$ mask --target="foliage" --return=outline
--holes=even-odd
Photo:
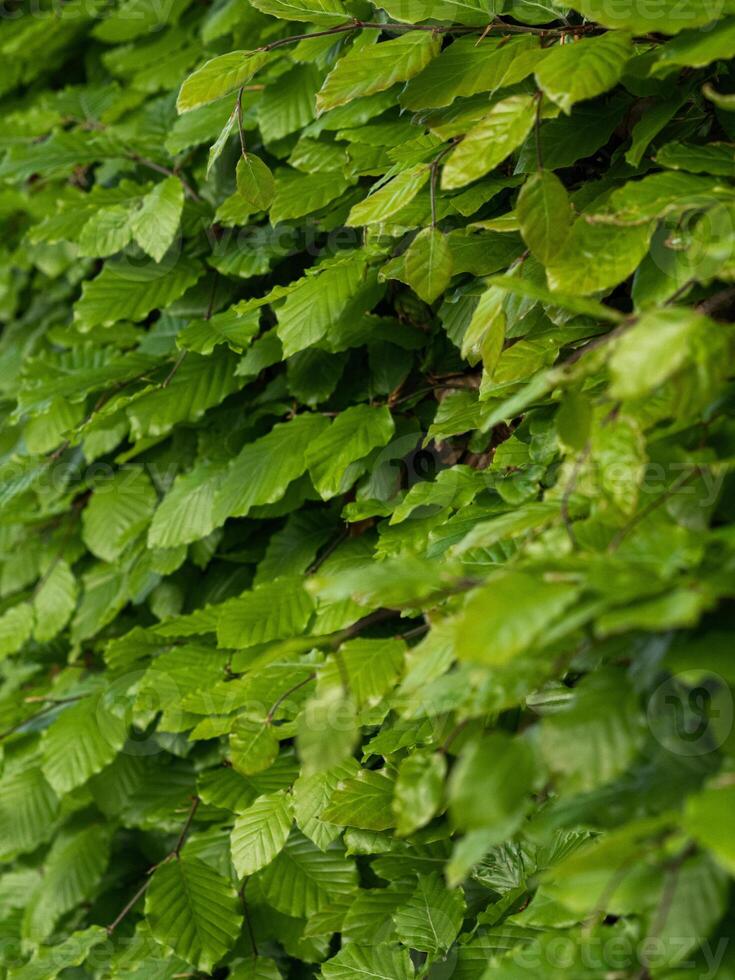
[[[9,979],[195,976],[398,980],[735,976],[730,878],[735,873],[732,618],[733,575],[735,114],[735,2],[721,0],[231,0],[11,4],[3,13],[1,210],[0,707],[0,967]]]

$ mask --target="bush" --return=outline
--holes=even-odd
[[[91,977],[382,980],[735,977],[729,876],[735,872],[732,664],[735,239],[735,1],[722,0],[516,0],[242,0],[7,3],[2,28],[2,400],[0,631],[0,894],[1,952],[9,980]]]

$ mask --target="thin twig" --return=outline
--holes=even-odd
[[[187,349],[182,351],[177,358],[171,370],[159,387],[166,388],[170,384],[189,352]],[[208,306],[203,319],[208,322],[213,314],[218,278],[215,274],[212,286]]]
[[[608,552],[612,553],[616,551],[630,532],[640,523],[667,500],[700,474],[700,467],[696,465],[692,471],[679,477],[666,491],[652,501],[640,511],[635,514],[633,518],[616,533],[608,546]]]
[[[45,707],[0,734],[0,741],[1,741],[23,728],[27,725],[50,712],[59,705],[75,702],[84,698],[87,695],[80,695],[61,699],[54,699],[46,698],[40,699],[48,702]],[[27,698],[25,702],[31,702],[33,698]]]
[[[200,802],[200,798],[194,795],[186,820],[173,849],[160,861],[150,867],[146,873],[146,879],[112,922],[106,928],[107,936],[111,935],[137,903],[146,891],[150,884],[153,872],[162,865],[179,858],[181,850],[184,844]]]
[[[650,946],[652,941],[658,940],[664,931],[675,895],[681,870],[686,861],[696,853],[696,846],[690,843],[676,856],[671,860],[666,868],[666,876],[660,900],[651,927],[641,948],[643,950]],[[648,975],[649,962],[644,952],[642,956],[642,969],[638,974],[636,980],[641,980]]]
[[[541,128],[541,111],[543,99],[542,92],[539,91],[536,96],[535,129],[535,142],[537,169],[539,172],[543,171],[543,159],[540,134]]]
[[[464,719],[457,724],[450,732],[444,741],[439,747],[437,751],[443,755],[446,755],[451,745],[454,741],[461,733],[465,728],[469,722],[469,719]]]
[[[201,803],[199,796],[194,796],[192,802],[187,818],[179,836],[176,844],[171,854],[178,858],[189,831],[199,805]]]
[[[162,388],[167,388],[173,379],[189,352],[188,350],[183,350],[177,358],[170,372],[163,381],[160,386]]]
[[[444,26],[420,24],[390,23],[371,22],[354,19],[345,23],[319,31],[294,35],[271,42],[256,49],[263,52],[271,51],[283,46],[315,38],[342,34],[358,30],[373,30],[391,32],[425,32],[435,34],[454,34],[463,35],[480,34],[484,37],[495,31],[508,34],[532,34],[544,37],[561,37],[567,35],[581,35],[599,32],[597,25],[579,25],[562,28],[540,28],[522,25],[509,24],[498,20],[481,27]]]
[[[115,919],[106,928],[107,935],[110,936],[133,908],[146,891],[152,878],[148,877],[125,906],[123,908]]]
[[[177,171],[143,157],[137,154],[128,154],[129,159],[143,166],[165,175],[177,178],[189,197],[196,202],[201,203],[203,200],[185,179]]]
[[[259,954],[252,923],[249,914],[247,904],[245,897],[245,889],[249,879],[247,877],[243,882],[239,892],[243,907],[243,916],[245,921],[253,951],[253,958],[257,958]]]
[[[266,717],[266,722],[271,725],[276,712],[281,705],[289,696],[297,691],[316,678],[316,673],[310,673],[308,676],[293,686],[277,698],[269,710]]]
[[[242,100],[243,86],[238,91],[235,108],[242,158],[246,160],[247,156],[246,146],[244,138]]]
[[[325,549],[314,561],[308,568],[306,572],[307,575],[312,575],[319,569],[326,560],[349,535],[349,529],[345,525]]]

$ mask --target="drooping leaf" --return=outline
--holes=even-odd
[[[436,229],[431,228],[422,230],[414,240],[406,253],[405,266],[406,279],[417,294],[427,303],[431,303],[446,289],[451,279],[453,264],[452,254],[444,235]]]
[[[240,930],[241,921],[238,898],[231,884],[211,867],[197,858],[181,857],[163,864],[154,872],[146,897],[146,915],[155,938],[197,969],[210,972],[234,944]]]
[[[237,188],[240,195],[256,210],[267,210],[272,202],[275,192],[275,180],[266,163],[259,156],[249,153],[238,160],[236,171]]]
[[[530,250],[539,261],[546,264],[552,261],[557,253],[563,248],[571,228],[573,217],[567,193],[561,181],[551,172],[545,171],[528,178],[520,193],[517,204],[517,211],[523,237]]]

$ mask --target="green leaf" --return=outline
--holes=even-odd
[[[652,228],[646,223],[624,227],[595,221],[594,217],[582,215],[574,223],[561,251],[548,262],[547,275],[551,290],[584,296],[610,289],[622,282],[634,272],[648,251]]]
[[[87,256],[107,257],[124,249],[132,237],[132,229],[131,214],[129,208],[121,204],[105,208],[100,208],[84,225],[79,236],[78,242],[81,254]]]
[[[505,311],[505,293],[495,286],[491,286],[481,294],[462,340],[461,353],[469,362],[474,364],[481,360],[489,377],[491,377],[499,359],[505,339],[507,321]]]
[[[530,250],[541,263],[548,264],[564,246],[572,224],[573,216],[569,199],[563,184],[552,172],[544,171],[528,178],[519,195],[516,209],[523,237]]]
[[[340,834],[341,828],[323,819],[323,814],[333,793],[342,780],[355,774],[358,770],[357,763],[351,758],[328,769],[307,775],[302,773],[293,785],[293,808],[294,818],[300,831],[321,849],[326,849]]]
[[[403,837],[411,834],[432,820],[440,808],[443,796],[444,781],[446,774],[446,759],[444,754],[416,751],[404,758],[399,765],[393,802],[393,812],[396,818],[396,832]]]
[[[550,55],[542,61],[535,74],[537,83],[543,92],[568,114],[575,103],[598,96],[614,87],[621,78],[627,62],[633,53],[630,35],[614,32],[583,40],[573,44],[563,44],[554,49]]]
[[[82,965],[93,949],[107,940],[106,930],[99,926],[91,926],[85,930],[73,933],[61,943],[48,946],[40,946],[28,962],[23,966],[10,970],[8,975],[11,980],[53,980],[63,970]]]
[[[299,720],[297,735],[297,747],[305,775],[309,775],[330,769],[350,758],[359,735],[355,702],[353,698],[341,688],[329,687],[326,691],[308,700]]]
[[[15,653],[30,639],[34,629],[34,609],[30,603],[20,603],[6,610],[0,617],[0,658]]]
[[[177,108],[179,112],[183,113],[215,101],[234,91],[248,82],[258,70],[266,64],[269,56],[267,52],[259,51],[234,51],[209,60],[185,80],[178,95]]]
[[[434,109],[449,105],[459,96],[469,97],[482,92],[492,92],[515,85],[532,73],[537,63],[546,57],[547,52],[540,48],[539,38],[529,34],[504,39],[502,44],[496,39],[488,37],[478,44],[476,37],[459,38],[446,48],[417,76],[408,83],[399,98],[400,104],[410,110],[429,108]]]
[[[323,815],[324,820],[342,826],[356,827],[360,829],[381,831],[390,827],[394,824],[391,807],[394,785],[394,780],[384,772],[361,769],[356,776],[342,780],[337,786]]]
[[[410,203],[430,178],[430,169],[423,163],[399,174],[352,208],[346,223],[351,226],[367,225],[385,221]]]
[[[217,525],[230,516],[244,516],[255,506],[274,503],[283,497],[289,485],[307,470],[306,452],[308,447],[314,443],[327,424],[322,416],[306,413],[287,422],[275,425],[270,433],[248,444],[231,463],[214,503],[214,520]]]
[[[496,571],[487,579],[484,587],[471,595],[457,624],[455,641],[458,658],[488,665],[503,665],[530,648],[541,639],[548,627],[558,620],[579,595],[579,588],[573,584],[543,581],[519,570]],[[530,606],[523,600],[531,588],[534,593],[534,602]]]
[[[574,0],[572,6],[590,20],[611,28],[625,28],[644,35],[652,31],[667,34],[676,34],[687,28],[702,26],[710,23],[722,9],[716,11],[712,8],[695,0],[663,0],[653,6],[637,2],[620,6],[608,0]]]
[[[427,32],[408,32],[402,36],[377,44],[355,44],[354,48],[339,60],[328,76],[317,95],[316,104],[320,113],[348,103],[357,98],[384,91],[398,82],[406,81],[418,73],[439,53],[440,39]]]
[[[304,588],[300,579],[283,577],[263,584],[238,598],[230,600],[223,609],[218,619],[217,633],[220,646],[240,648],[297,635],[306,628],[314,608],[313,599]]]
[[[138,320],[148,315],[152,310],[164,308],[184,294],[201,276],[202,268],[197,262],[182,256],[158,265],[150,262],[138,263],[120,257],[106,262],[102,271],[96,278],[85,282],[81,297],[74,306],[74,317],[81,331],[87,332],[98,326],[110,326],[123,319]]]
[[[236,819],[230,840],[233,863],[239,877],[243,878],[253,874],[270,863],[287,842],[292,823],[291,803],[283,791],[277,793],[260,797]]]
[[[359,706],[376,704],[394,685],[402,668],[405,654],[405,643],[398,638],[380,639],[357,638],[341,645],[338,651],[331,655],[319,671],[319,687],[321,691],[331,687],[346,685]]]
[[[735,33],[735,18],[731,17],[718,22],[710,24],[708,31],[683,31],[673,40],[668,42],[660,51],[652,67],[652,75],[664,74],[681,66],[697,68],[704,67],[717,60],[731,58]]]
[[[184,350],[188,350],[205,355],[210,355],[218,344],[226,344],[232,349],[244,349],[260,330],[260,317],[257,311],[244,315],[238,314],[233,308],[210,317],[191,321],[177,336],[177,346]]]
[[[253,6],[265,13],[281,19],[303,21],[328,27],[333,25],[342,23],[349,20],[349,15],[341,0],[253,0]]]
[[[327,980],[412,980],[415,975],[408,949],[395,947],[384,944],[363,946],[352,943],[343,948],[336,956],[324,963],[321,974]]]
[[[240,931],[242,919],[237,896],[230,882],[198,858],[181,857],[164,863],[154,873],[146,895],[145,912],[151,931],[157,940],[199,970],[209,973],[232,947]]]
[[[719,175],[731,177],[735,175],[735,167],[733,145],[725,143],[712,143],[705,146],[700,146],[683,143],[669,143],[660,149],[656,155],[656,162],[662,166],[676,170],[683,170],[695,173],[701,173]]]
[[[54,563],[42,579],[35,596],[33,605],[35,618],[34,637],[39,642],[48,641],[58,634],[68,622],[77,604],[77,587],[76,580],[68,563],[62,560]]]
[[[147,526],[156,503],[156,494],[149,478],[141,467],[129,467],[118,472],[109,483],[102,483],[96,489],[82,514],[83,535],[86,545],[95,555],[109,562],[115,561],[125,549]]]
[[[641,745],[643,734],[643,720],[635,696],[625,678],[611,671],[583,680],[570,699],[556,712],[543,719],[541,746],[543,755],[551,771],[562,775],[568,787],[580,793],[607,783],[626,770]],[[607,711],[605,705],[616,704],[615,712]]]
[[[2,831],[0,849],[3,860],[9,860],[16,855],[34,850],[52,834],[59,807],[58,798],[39,767],[31,767],[5,774],[0,785],[0,831]]]
[[[184,191],[181,182],[175,177],[169,177],[157,185],[144,197],[140,209],[131,217],[130,226],[133,236],[142,249],[156,261],[160,262],[174,241],[180,222],[184,201]]]
[[[275,193],[275,180],[269,168],[262,159],[251,153],[239,158],[236,169],[236,180],[238,193],[256,210],[268,210],[273,200]]]
[[[360,462],[374,449],[385,445],[391,440],[395,427],[390,411],[387,407],[373,408],[366,405],[351,407],[343,412],[309,444],[306,450],[306,462],[314,484],[322,499],[329,499],[346,491],[360,472]]]
[[[409,901],[400,907],[393,917],[399,939],[406,946],[434,956],[447,951],[454,942],[460,930],[466,909],[465,902],[461,890],[448,890],[437,873],[429,875],[419,875],[417,886]]]
[[[66,708],[44,733],[41,744],[43,758],[42,771],[49,784],[59,795],[81,786],[93,775],[99,772],[113,760],[125,743],[127,732],[127,723],[108,709],[102,697],[91,695]]]
[[[453,264],[452,254],[445,236],[435,228],[426,228],[418,234],[407,251],[405,259],[405,272],[407,282],[425,302],[432,303],[448,286],[452,276]]]
[[[620,323],[624,318],[620,312],[593,299],[557,292],[553,292],[531,280],[518,277],[518,276],[491,276],[487,282],[516,296],[538,301],[547,306],[559,308],[568,312],[590,317],[594,319],[615,324]]]
[[[443,168],[441,186],[446,190],[459,188],[485,175],[505,160],[526,139],[534,124],[536,110],[533,96],[515,95],[498,102],[476,126],[469,130],[462,141],[448,156]]]
[[[208,179],[212,170],[227,144],[236,122],[237,118],[237,109],[235,108],[229,115],[225,124],[221,130],[215,142],[210,146],[205,177]],[[190,119],[195,117],[185,117]]]
[[[615,343],[609,362],[614,398],[637,398],[650,394],[685,365],[693,349],[716,327],[707,317],[682,308],[670,308],[662,311],[655,310],[646,314]]]
[[[109,858],[111,828],[103,824],[94,824],[90,826],[64,830],[54,843],[45,862],[43,881],[31,897],[25,911],[24,929],[28,938],[37,942],[46,938],[52,933],[60,917],[91,896],[106,869]]]
[[[278,174],[274,198],[270,210],[271,222],[275,225],[281,222],[305,216],[317,211],[341,197],[354,181],[333,171],[310,173],[306,174],[282,169]]]
[[[193,353],[175,363],[176,371],[172,369],[161,384],[153,384],[134,397],[127,406],[126,411],[134,438],[156,437],[164,435],[177,423],[196,421],[210,408],[220,403],[239,387],[235,374],[235,361],[225,351],[216,351],[211,356],[201,357]]]
[[[189,473],[179,475],[154,512],[148,531],[148,543],[151,548],[172,548],[182,544],[188,544],[205,538],[214,529],[213,508],[215,496],[222,474],[221,467],[207,462],[195,466]]]
[[[297,832],[293,832],[284,848],[269,865],[257,874],[257,880],[269,905],[286,915],[294,917],[312,917],[338,898],[351,895],[356,886],[356,871],[353,863],[344,856],[341,846],[335,843],[325,851],[321,851],[310,841]]]
[[[450,810],[455,824],[465,830],[487,830],[492,832],[493,841],[499,842],[512,834],[521,822],[530,802],[529,798],[534,778],[534,759],[532,749],[522,740],[498,732],[470,742],[462,751],[449,780],[449,798]],[[486,839],[486,847],[492,842]]]
[[[278,323],[277,332],[282,343],[284,356],[289,357],[323,340],[330,330],[335,330],[341,321],[345,321],[371,307],[378,297],[373,281],[368,280],[365,258],[359,251],[354,251],[299,281],[289,294],[277,313]]]
[[[232,727],[230,738],[230,756],[233,767],[239,774],[250,775],[259,773],[269,768],[277,757],[279,748],[278,741],[271,724],[266,720],[260,720],[240,715]]]
[[[686,802],[683,820],[684,829],[701,845],[708,849],[725,870],[732,874],[735,867],[735,847],[728,828],[735,798],[735,787],[725,784],[721,786],[715,785],[689,797]]]

